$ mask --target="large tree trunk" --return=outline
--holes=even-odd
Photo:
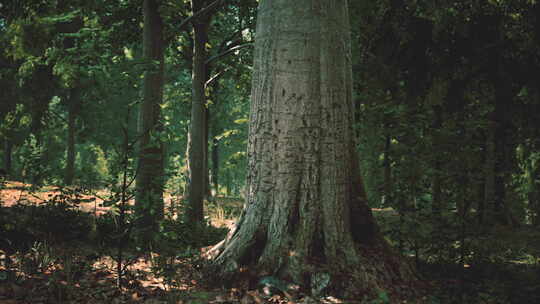
[[[162,21],[158,11],[158,5],[156,0],[144,0],[143,57],[150,63],[158,62],[156,66],[152,65],[144,74],[143,99],[140,109],[140,122],[141,131],[139,147],[138,169],[136,183],[137,188],[135,209],[138,215],[140,228],[147,230],[157,230],[157,221],[163,217],[164,204],[163,199],[164,168],[163,159],[163,143],[160,139],[159,133],[162,129],[160,119],[161,105],[163,97],[163,75],[164,69]]]
[[[207,57],[206,46],[208,39],[208,35],[209,17],[202,16],[193,21],[194,43],[193,65],[192,72],[192,97],[191,120],[189,131],[190,133],[190,138],[188,150],[188,176],[186,220],[193,222],[202,222],[204,218],[203,211],[203,201],[208,188],[207,173],[208,169],[207,162],[207,147],[208,143],[207,136],[205,85],[207,77],[207,71],[205,62]],[[204,7],[205,0],[193,0],[192,3],[193,12],[196,13]]]
[[[347,2],[342,0],[260,1],[255,51],[248,153],[248,168],[246,205],[235,229],[209,252],[215,275],[224,278],[234,277],[243,269],[252,269],[259,275],[270,274],[296,283],[316,293],[323,291],[357,294],[374,293],[380,288],[391,290],[396,286],[413,278],[413,270],[394,253],[383,239],[368,207],[359,172],[353,128],[351,61]]]

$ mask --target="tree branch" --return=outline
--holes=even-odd
[[[224,57],[233,52],[246,47],[253,47],[253,42],[249,42],[244,44],[243,44],[232,47],[223,52],[209,58],[205,61],[205,64],[210,64],[215,61],[223,57]]]
[[[221,53],[225,48],[226,47],[228,42],[231,42],[239,40],[234,38],[236,38],[236,37],[241,35],[241,34],[244,29],[242,29],[235,32],[231,35],[222,41],[218,49]]]
[[[224,73],[231,69],[231,67],[228,67],[221,71],[220,71],[213,76],[208,80],[205,83],[205,88],[207,87],[215,81],[219,79]]]
[[[206,7],[198,11],[194,14],[191,16],[187,18],[179,25],[178,29],[181,30],[188,24],[194,20],[195,19],[203,15],[225,3],[225,1],[223,0],[215,0],[215,1]]]

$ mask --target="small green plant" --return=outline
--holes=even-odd
[[[55,262],[55,258],[52,247],[48,245],[47,241],[36,241],[31,247],[28,253],[18,252],[19,269],[23,271],[25,274],[29,275],[40,272],[44,272],[48,268]]]
[[[389,304],[390,302],[389,296],[388,295],[386,291],[379,290],[377,298],[374,299],[368,302],[370,304]]]

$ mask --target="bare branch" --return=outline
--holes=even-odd
[[[211,57],[205,61],[205,64],[210,64],[215,61],[221,58],[226,56],[231,53],[243,48],[248,47],[253,47],[253,43],[252,42],[248,42],[248,43],[243,44],[232,47],[221,53]]]
[[[220,71],[213,76],[208,80],[207,80],[205,84],[205,88],[207,87],[215,81],[219,79],[224,73],[231,69],[231,67],[228,67],[221,71]]]

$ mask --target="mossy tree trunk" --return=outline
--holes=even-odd
[[[414,273],[387,244],[381,235],[368,206],[360,175],[354,139],[351,64],[347,2],[343,0],[260,1],[257,26],[248,148],[248,168],[246,205],[235,229],[208,253],[212,261],[213,274],[223,278],[233,278],[244,269],[251,269],[260,275],[269,274],[294,282],[313,291],[335,291],[351,295],[377,292],[378,288],[389,290],[413,279]],[[330,278],[326,284],[321,278]]]
[[[161,17],[158,10],[158,2],[154,0],[145,0],[143,5],[144,19],[143,42],[143,56],[149,63],[149,69],[145,71],[143,85],[143,99],[140,109],[140,139],[138,153],[138,168],[136,180],[136,201],[135,208],[139,222],[139,228],[146,230],[157,230],[157,221],[163,217],[164,204],[163,199],[163,176],[164,172],[163,155],[163,143],[160,138],[162,127],[160,119],[163,96],[163,80],[164,66],[163,43],[163,26]]]

